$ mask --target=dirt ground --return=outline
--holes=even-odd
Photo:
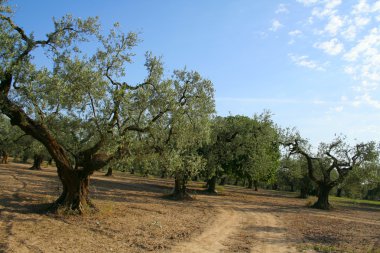
[[[171,192],[171,181],[144,178],[128,175],[109,178],[97,173],[92,177],[91,186],[92,198],[101,211],[99,213],[80,216],[60,214],[47,214],[42,211],[58,196],[60,189],[55,169],[46,167],[41,171],[31,171],[26,169],[31,166],[11,163],[7,165],[0,165],[0,252],[163,252],[354,252],[380,252],[380,205],[341,205],[336,203],[334,210],[328,212],[311,209],[305,206],[307,201],[295,198],[293,194],[262,190],[256,192],[238,187],[226,186],[219,196],[201,194],[199,185],[193,185],[196,200],[181,202],[168,200],[162,197]]]

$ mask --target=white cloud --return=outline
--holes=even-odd
[[[306,6],[309,6],[315,4],[319,2],[318,0],[295,0],[298,2]]]
[[[350,25],[341,33],[343,37],[347,40],[354,40],[356,38],[357,32],[357,27],[354,25]]]
[[[299,30],[293,30],[288,33],[290,36],[298,36],[302,34],[303,33]]]
[[[379,53],[378,49],[380,45],[380,32],[378,28],[375,28],[371,29],[368,35],[367,35],[361,40],[343,56],[346,61],[353,62],[357,61],[360,57],[364,57],[377,59]]]
[[[285,13],[289,13],[289,11],[286,5],[282,3],[280,4],[279,4],[275,12],[276,14]]]
[[[343,111],[344,107],[342,106],[337,106],[332,108],[329,110],[335,111],[333,112],[339,113]]]
[[[341,53],[344,49],[344,46],[337,38],[333,38],[333,39],[323,42],[314,44],[314,47],[321,49],[326,53],[330,55],[337,55]]]
[[[294,63],[299,66],[305,67],[311,69],[320,71],[324,71],[325,70],[322,65],[317,62],[310,59],[309,58],[309,57],[305,55],[299,56],[291,54],[289,54],[289,56],[293,63]]]
[[[327,16],[331,16],[335,14],[337,12],[336,8],[340,5],[341,5],[342,1],[340,0],[328,0],[326,1],[325,2],[325,6],[324,4],[323,8],[317,7],[313,8],[312,13],[312,15],[318,17],[318,18],[322,18]]]
[[[355,14],[359,14],[366,13],[370,12],[371,8],[369,4],[368,4],[366,0],[359,0],[359,3],[353,7],[353,9],[352,13]]]
[[[380,109],[380,101],[378,100],[373,99],[370,95],[366,93],[367,94],[365,94],[361,96],[356,97],[356,99],[354,103],[358,106],[361,104],[366,104],[377,109]]]
[[[356,69],[352,66],[347,66],[344,68],[344,72],[352,76],[355,76],[356,74]]]
[[[330,16],[329,21],[326,26],[325,29],[330,35],[335,36],[339,30],[344,24],[344,23],[343,19],[339,16],[335,15],[331,15],[333,16]]]
[[[377,12],[380,11],[380,1],[376,1],[371,8],[371,9],[373,12]]]
[[[356,83],[352,84],[346,88],[356,93],[355,99],[344,97],[344,99],[353,102],[344,102],[344,104],[349,104],[356,107],[363,106],[369,106],[380,110],[380,25],[380,0],[356,0],[352,1],[332,0],[309,1],[307,0],[297,0],[309,9],[310,15],[306,17],[302,26],[293,28],[295,29],[288,33],[289,39],[289,43],[294,43],[295,39],[301,39],[310,46],[320,49],[324,55],[330,55],[341,61],[341,69]],[[307,55],[299,55],[289,54],[291,61],[297,65],[317,70],[324,70],[326,65],[312,60]],[[341,111],[340,106],[331,107],[332,111]],[[298,34],[302,34],[302,37],[297,38]]]
[[[282,23],[278,20],[276,19],[272,21],[272,25],[270,29],[268,29],[272,31],[275,32],[284,26],[282,25],[284,24],[280,24]]]
[[[366,17],[357,16],[354,20],[357,27],[361,27],[365,26],[369,24],[371,20],[370,18]]]

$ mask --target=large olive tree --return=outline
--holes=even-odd
[[[284,143],[289,149],[290,154],[297,154],[302,156],[307,162],[307,167],[309,178],[318,186],[317,200],[313,207],[321,209],[330,209],[329,194],[332,189],[343,182],[349,173],[356,167],[364,166],[365,164],[373,161],[378,158],[378,152],[375,142],[361,143],[350,145],[345,142],[344,138],[339,136],[330,143],[320,143],[317,154],[314,154],[304,146],[303,147],[304,142],[298,139]]]
[[[170,111],[176,98],[172,96],[173,88],[163,78],[163,69],[161,60],[147,53],[146,58],[147,77],[140,83],[133,86],[125,82],[126,66],[130,62],[133,55],[131,49],[139,42],[135,33],[123,34],[116,24],[106,37],[100,33],[100,26],[96,18],[78,19],[68,16],[54,20],[54,28],[43,40],[36,39],[32,33],[28,34],[24,29],[13,21],[11,10],[4,1],[0,1],[0,65],[0,112],[9,117],[11,124],[19,127],[23,132],[37,140],[44,146],[55,161],[59,178],[63,186],[63,190],[53,207],[64,206],[65,208],[81,212],[87,207],[94,207],[89,198],[89,177],[94,171],[103,167],[112,160],[125,154],[126,138],[129,132],[148,133],[157,120]],[[45,66],[40,66],[35,63],[34,57],[45,57],[38,53],[33,53],[38,49],[42,49],[47,57],[44,58]],[[92,47],[96,50],[87,50],[89,41]]]

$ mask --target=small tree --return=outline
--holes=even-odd
[[[298,155],[294,155],[290,158],[287,154],[282,160],[282,164],[280,169],[278,170],[277,177],[277,183],[281,185],[285,185],[290,186],[290,190],[293,191],[299,189],[300,193],[299,198],[307,198],[313,188],[313,184],[308,175],[307,164],[305,160],[302,156]]]
[[[148,163],[157,166],[166,173],[174,177],[174,187],[172,195],[173,199],[187,199],[191,198],[187,191],[187,182],[204,169],[205,163],[198,151],[209,141],[209,122],[215,109],[213,96],[214,92],[212,82],[201,77],[199,73],[191,71],[182,70],[180,71],[174,71],[174,75],[172,79],[167,79],[167,84],[173,88],[173,92],[171,95],[173,99],[170,104],[170,112],[161,117],[151,129],[150,134],[147,138],[147,145],[158,155],[149,157],[157,161]]]
[[[337,137],[332,143],[321,143],[317,153],[314,157],[310,151],[306,150],[302,145],[302,141],[297,139],[291,142],[284,144],[289,148],[290,154],[298,154],[306,158],[309,178],[318,186],[317,202],[313,206],[313,207],[326,210],[330,208],[329,197],[330,190],[344,181],[348,174],[354,167],[361,166],[368,162],[376,160],[378,156],[378,152],[374,142],[361,143],[351,146],[346,143],[342,137]],[[336,177],[334,178],[334,173],[336,173]]]

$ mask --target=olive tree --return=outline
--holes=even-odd
[[[356,167],[364,166],[364,165],[377,159],[378,155],[378,151],[374,142],[360,143],[354,145],[350,145],[346,143],[343,137],[339,136],[330,143],[320,143],[317,154],[314,154],[302,145],[302,141],[298,139],[284,143],[289,149],[290,154],[299,154],[306,159],[309,178],[318,186],[317,200],[313,207],[321,209],[330,209],[329,196],[330,191],[336,186],[342,183],[351,171]]]
[[[194,176],[204,169],[205,162],[199,151],[209,140],[209,122],[215,110],[213,97],[214,91],[211,81],[203,78],[198,72],[183,70],[176,70],[171,78],[166,80],[166,84],[172,88],[172,92],[170,95],[173,99],[170,103],[170,112],[162,116],[151,129],[150,134],[147,138],[147,145],[155,155],[148,156],[155,161],[150,160],[149,164],[159,168],[165,173],[174,177],[174,189],[172,195],[173,199],[186,199],[191,198],[187,191],[187,182]]]
[[[213,122],[211,130],[212,141],[201,151],[207,160],[207,169],[206,175],[208,179],[208,192],[215,193],[215,185],[218,177],[229,176],[233,175],[237,178],[247,179],[250,189],[254,186],[257,191],[258,181],[270,181],[274,180],[275,172],[279,164],[280,153],[279,153],[277,129],[273,123],[269,112],[265,112],[252,118],[244,116],[239,116],[217,117]]]
[[[81,213],[86,207],[94,208],[89,197],[89,177],[94,171],[107,165],[110,161],[123,155],[126,135],[131,131],[142,133],[148,132],[153,124],[161,117],[170,110],[171,100],[171,88],[162,79],[163,68],[160,59],[147,54],[146,59],[147,77],[139,84],[131,85],[124,80],[127,64],[131,62],[132,50],[139,40],[134,32],[125,34],[116,25],[106,36],[100,33],[100,27],[97,18],[76,19],[69,15],[59,19],[54,19],[54,29],[41,40],[35,38],[32,33],[28,34],[24,29],[13,21],[10,8],[1,0],[0,5],[0,52],[0,112],[9,117],[11,124],[18,127],[25,133],[41,143],[47,150],[55,162],[63,190],[61,195],[54,204],[53,208],[61,206]],[[33,52],[40,48],[45,52],[47,65],[40,67],[35,62],[33,57],[45,57]],[[91,54],[85,51],[88,41],[97,44],[97,49]]]

